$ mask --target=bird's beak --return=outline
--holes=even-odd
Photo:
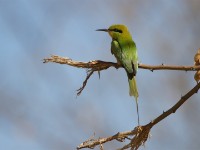
[[[98,29],[95,31],[100,31],[109,32],[109,30],[107,29]]]

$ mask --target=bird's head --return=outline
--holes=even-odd
[[[111,26],[107,29],[99,29],[95,31],[104,31],[109,33],[109,34],[112,38],[113,39],[117,40],[123,38],[123,39],[127,39],[131,38],[132,39],[131,35],[128,30],[128,29],[125,25],[117,24],[118,25],[113,25]]]

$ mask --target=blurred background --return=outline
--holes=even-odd
[[[86,87],[80,96],[76,97],[76,91],[82,84],[86,76],[86,70],[52,63],[43,64],[42,59],[48,57],[52,54],[69,57],[75,60],[84,61],[95,60],[116,61],[110,52],[110,45],[111,39],[105,32],[96,32],[95,29],[106,28],[113,24],[127,24],[137,45],[140,63],[155,65],[163,64],[186,65],[193,65],[193,57],[200,46],[200,0],[123,0],[96,1],[88,0],[50,0],[46,1],[34,0],[0,0],[0,82],[0,150],[70,150],[75,149],[81,143],[95,134],[96,138],[109,136],[121,131],[127,131],[133,129],[137,124],[137,117],[134,97],[129,97],[127,77],[124,70],[112,68],[101,72],[100,81],[97,73],[92,76],[88,82]],[[137,79],[140,96],[139,100],[140,120],[142,125],[146,124],[176,103],[180,97],[194,87],[196,83],[193,78],[195,72],[173,71],[152,71],[139,69]],[[157,149],[168,150],[188,149],[197,150],[200,146],[198,141],[200,132],[199,128],[200,118],[200,97],[199,93],[190,98],[178,111],[155,126],[151,131],[151,137],[141,149],[153,150]],[[112,150],[123,146],[123,143],[111,142],[103,145],[105,149]]]

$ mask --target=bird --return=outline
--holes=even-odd
[[[108,33],[112,39],[111,46],[111,53],[114,54],[115,58],[117,59],[117,63],[121,65],[125,70],[127,74],[129,86],[129,95],[135,97],[137,113],[138,117],[138,125],[140,125],[139,120],[138,96],[139,97],[136,81],[136,74],[138,70],[138,57],[136,45],[132,38],[132,37],[127,27],[128,26],[126,26],[122,24],[113,24],[115,25],[111,25],[108,29],[98,29],[95,31],[101,31],[108,32]]]

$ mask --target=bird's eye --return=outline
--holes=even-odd
[[[122,30],[115,28],[112,30],[115,32],[122,33]]]

